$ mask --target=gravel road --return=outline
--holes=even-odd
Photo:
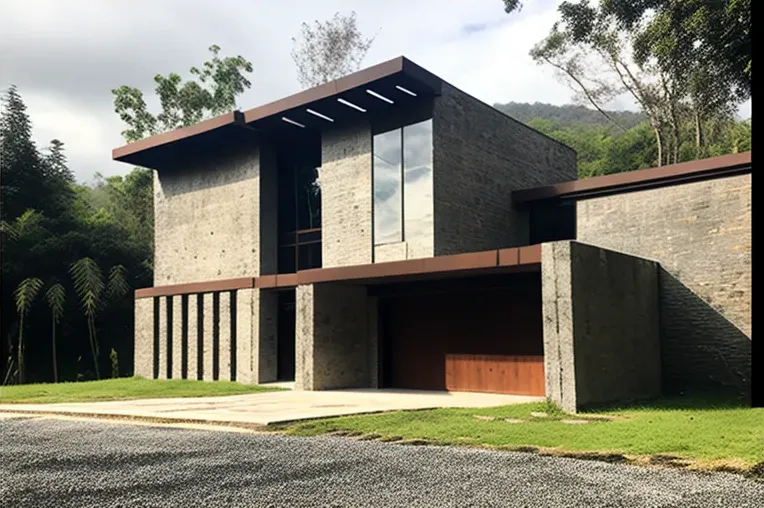
[[[0,419],[0,507],[19,507],[239,507],[503,507],[758,507],[764,506],[764,485],[731,474],[702,474],[514,453],[442,447],[405,446],[332,437],[302,438],[274,435],[142,426],[118,423],[27,418]]]

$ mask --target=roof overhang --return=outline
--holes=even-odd
[[[513,205],[523,206],[539,202],[563,202],[674,185],[748,173],[752,170],[751,151],[727,155],[653,168],[594,177],[581,180],[575,180],[547,186],[518,190],[512,193]]]
[[[443,80],[403,57],[398,57],[339,79],[246,111],[235,111],[186,127],[149,137],[114,149],[111,156],[115,160],[153,169],[162,169],[176,165],[184,160],[193,160],[203,154],[213,153],[222,149],[250,144],[262,137],[275,138],[295,136],[307,133],[317,133],[338,126],[391,113],[440,94]]]

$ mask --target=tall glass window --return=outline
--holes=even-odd
[[[432,134],[432,124],[431,119],[375,135],[373,141],[374,219],[374,245],[380,245],[404,241],[411,243],[431,241],[433,233]]]

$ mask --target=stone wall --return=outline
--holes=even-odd
[[[317,390],[337,388],[354,388],[369,387],[373,385],[371,378],[375,370],[371,364],[376,345],[371,344],[368,320],[369,311],[366,287],[338,284],[298,285],[296,292],[296,390]]]
[[[658,266],[655,262],[581,243],[562,241],[542,245],[542,308],[544,324],[544,342],[546,395],[566,411],[574,412],[583,407],[606,403],[656,397],[661,394],[661,359],[659,321]]]
[[[260,233],[261,174],[260,151],[255,146],[229,154],[212,154],[195,165],[158,172],[154,171],[155,245],[154,285],[158,286],[259,275],[261,270]],[[268,185],[262,190],[268,195],[275,193],[275,167],[272,176],[267,179]],[[275,270],[275,243],[271,257],[262,260],[268,269]],[[266,214],[273,222],[272,235],[275,241],[275,214]]]
[[[572,149],[530,128],[451,86],[444,83],[442,93],[435,101],[433,116],[435,255],[444,255],[526,245],[529,241],[528,211],[514,210],[510,192],[518,189],[557,183],[576,178],[576,154]]]
[[[670,393],[695,388],[731,387],[744,393],[750,390],[751,348],[751,175],[749,174],[579,201],[577,205],[577,237],[580,241],[658,261],[661,265],[660,280],[664,388]]]
[[[319,170],[319,179],[321,188],[322,240],[322,267],[333,267],[372,263],[372,190],[371,131],[368,123],[350,127],[336,129],[322,134],[322,164]]]

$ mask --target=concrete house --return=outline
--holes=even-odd
[[[183,378],[261,383],[294,379],[296,389],[396,388],[546,395],[571,411],[591,404],[645,397],[711,383],[747,388],[750,383],[751,216],[750,153],[577,181],[575,152],[468,95],[403,57],[251,110],[237,111],[114,149],[112,158],[154,170],[155,238],[155,286],[135,291],[135,374],[151,378]]]

